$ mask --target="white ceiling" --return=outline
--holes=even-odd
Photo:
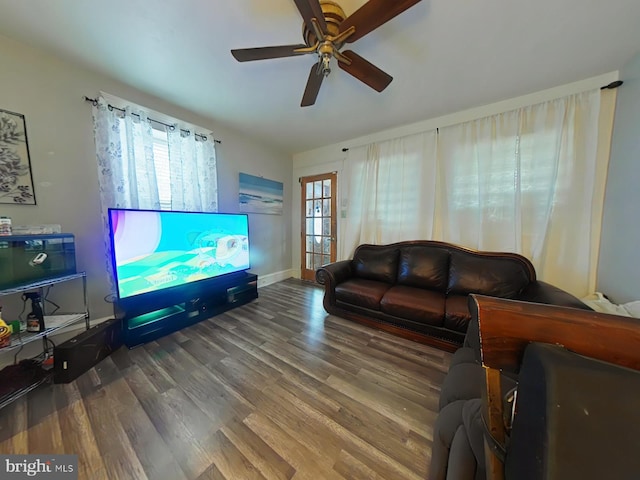
[[[301,43],[302,20],[292,0],[0,0],[0,33],[105,73],[141,90],[260,138],[287,152],[298,152],[568,83],[619,69],[640,49],[640,0],[425,0],[348,47],[395,78],[386,90],[379,94],[334,65],[333,71],[323,84],[315,106],[301,108],[299,104],[314,57],[310,55],[238,64],[228,51],[239,48]],[[367,0],[339,0],[348,16]]]

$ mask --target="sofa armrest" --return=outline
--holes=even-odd
[[[552,305],[588,310],[592,309],[582,302],[576,297],[569,293],[559,288],[539,280],[528,285],[515,300]]]
[[[316,281],[321,284],[326,286],[331,285],[334,287],[352,277],[353,274],[351,264],[351,260],[344,260],[325,265],[316,271]]]

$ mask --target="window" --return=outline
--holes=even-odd
[[[161,210],[170,210],[172,206],[171,185],[171,176],[169,158],[169,150],[168,137],[165,126],[152,122],[152,137],[153,167],[157,184],[157,191]],[[129,145],[127,139],[127,130],[124,125],[125,119],[121,117],[120,122],[120,140],[122,144],[123,151],[129,151]],[[135,162],[136,173],[136,178],[145,175],[145,166],[143,162]],[[132,173],[128,170],[133,166],[128,162],[123,162],[123,173],[126,178]]]

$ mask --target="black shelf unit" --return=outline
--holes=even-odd
[[[44,289],[50,286],[74,280],[81,280],[84,311],[61,314],[47,315],[47,309],[46,302],[43,303],[45,330],[41,332],[22,332],[11,336],[11,343],[6,347],[0,349],[0,355],[20,349],[31,342],[41,339],[43,351],[46,355],[49,350],[47,337],[63,328],[84,320],[86,329],[90,328],[89,314],[87,302],[86,272],[78,272],[23,284],[13,287],[0,290],[0,297],[9,295],[20,294],[31,291],[38,291],[44,299]],[[12,391],[0,396],[0,409],[6,406],[46,382],[52,378],[52,371],[46,371],[43,375],[25,383],[16,385]],[[3,376],[7,370],[3,368],[0,372],[0,384],[3,384]]]
[[[151,300],[116,301],[114,305],[114,317],[123,321],[123,341],[130,348],[152,341],[208,318],[249,302],[258,297],[257,286],[258,276],[247,272],[241,272],[209,280],[201,283],[197,282],[186,289],[180,289],[173,292],[161,292]]]

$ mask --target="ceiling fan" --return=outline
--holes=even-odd
[[[361,38],[419,2],[421,0],[370,0],[351,15],[347,17],[341,7],[336,2],[325,0],[294,0],[303,20],[303,34],[304,44],[296,44],[231,50],[232,55],[240,62],[295,56],[307,54],[316,54],[318,59],[311,69],[301,103],[301,107],[314,105],[323,80],[331,71],[330,65],[332,57],[335,57],[340,68],[380,93],[391,83],[392,77],[351,50],[341,51],[345,43],[351,43]]]

